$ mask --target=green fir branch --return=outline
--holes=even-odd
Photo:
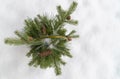
[[[19,37],[17,38],[6,38],[5,41],[6,44],[15,45],[26,45],[30,47],[30,51],[25,55],[31,58],[31,60],[28,65],[36,67],[41,67],[39,68],[45,69],[51,67],[53,67],[55,70],[56,75],[60,75],[61,73],[61,65],[65,65],[66,63],[66,62],[62,60],[62,56],[66,56],[71,58],[72,56],[69,49],[68,50],[67,43],[72,40],[71,39],[80,37],[78,36],[80,35],[75,35],[76,31],[74,30],[70,31],[70,33],[66,34],[67,33],[67,29],[63,26],[65,26],[65,24],[77,25],[78,23],[78,21],[73,19],[71,19],[71,15],[75,10],[77,6],[77,2],[73,2],[68,9],[69,10],[65,10],[60,6],[61,5],[57,6],[57,10],[58,14],[53,17],[48,17],[48,15],[38,15],[34,18],[33,19],[29,18],[28,17],[25,21],[25,26],[22,31],[15,31],[15,34]]]
[[[23,45],[27,43],[22,40],[17,38],[6,38],[5,41],[6,44],[15,45]]]

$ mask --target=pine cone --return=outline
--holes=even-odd
[[[28,39],[30,41],[34,40],[33,39],[33,37],[29,36]]]
[[[46,27],[44,26],[42,26],[41,30],[43,34],[46,34]]]
[[[67,37],[68,41],[71,41],[72,40],[71,37]]]
[[[69,16],[65,19],[70,20],[71,18],[71,16]]]
[[[45,51],[38,54],[42,57],[45,57],[53,53],[52,52],[49,48],[48,50]]]

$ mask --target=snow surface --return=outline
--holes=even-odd
[[[75,0],[79,4],[76,11],[72,14],[72,17],[80,21],[78,26],[73,26],[69,25],[65,26],[70,30],[72,29],[76,29],[78,34],[80,35],[80,39],[74,39],[69,46],[70,46],[73,57],[72,59],[65,57],[62,58],[68,63],[64,66],[62,66],[62,75],[60,76],[55,76],[54,71],[52,68],[44,70],[39,68],[30,67],[26,64],[31,60],[25,56],[26,54],[29,50],[29,48],[25,46],[13,46],[5,45],[4,42],[4,38],[8,37],[15,36],[13,32],[16,30],[21,30],[24,26],[24,20],[28,17],[34,17],[38,14],[48,13],[50,15],[56,14],[56,6],[58,5],[62,5],[66,10],[72,2],[74,0],[0,0],[0,79],[120,79],[120,26],[120,0]]]

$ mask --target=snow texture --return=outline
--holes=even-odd
[[[79,34],[81,38],[75,39],[74,38],[72,42],[70,42],[69,47],[71,48],[71,52],[73,56],[73,58],[72,59],[65,57],[62,58],[68,63],[64,66],[62,66],[62,75],[58,76],[56,76],[53,69],[51,68],[46,69],[46,70],[38,68],[30,67],[26,64],[31,60],[25,56],[26,54],[29,50],[29,48],[25,46],[11,46],[4,44],[4,38],[9,37],[13,37],[15,36],[13,32],[16,30],[21,30],[24,26],[24,20],[28,17],[34,17],[38,14],[48,13],[50,15],[55,15],[56,13],[56,6],[59,5],[63,6],[63,8],[67,9],[72,2],[73,0],[0,0],[0,79],[120,79],[120,26],[120,0],[74,0],[77,1],[78,2],[78,6],[76,10],[71,16],[79,21],[79,25],[77,26],[66,25],[66,27],[69,31],[72,29],[76,29],[78,34]]]

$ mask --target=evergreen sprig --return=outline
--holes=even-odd
[[[42,15],[44,16],[38,15],[33,19],[29,18],[25,20],[25,25],[24,29],[20,32],[21,31],[15,31],[15,34],[19,37],[15,38],[6,38],[5,41],[6,44],[15,45],[28,45],[31,49],[27,54],[27,56],[32,58],[30,62],[29,63],[30,66],[35,66],[35,67],[39,66],[41,68],[55,67],[55,71],[56,75],[60,75],[61,74],[61,70],[60,66],[61,64],[63,65],[67,64],[60,58],[63,56],[65,56],[72,57],[72,56],[69,51],[69,49],[66,44],[67,44],[67,42],[71,41],[72,38],[76,38],[80,36],[74,34],[77,32],[74,30],[73,30],[68,34],[66,34],[67,30],[64,27],[64,26],[66,23],[70,24],[75,25],[79,22],[70,18],[72,17],[70,16],[75,10],[77,6],[77,3],[75,2],[73,2],[70,6],[68,10],[64,10],[61,6],[57,6],[57,10],[58,14],[53,18],[48,18],[48,16],[46,15]]]

